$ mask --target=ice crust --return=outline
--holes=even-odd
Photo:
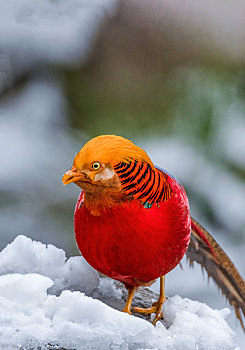
[[[197,349],[220,350],[237,349],[234,340],[234,334],[224,319],[229,313],[229,309],[214,310],[202,303],[177,296],[168,299],[164,306],[165,326],[159,322],[155,327],[147,321],[118,311],[91,297],[94,290],[99,288],[102,294],[116,298],[121,298],[121,293],[115,290],[112,280],[99,279],[97,272],[92,269],[82,257],[73,257],[66,260],[64,251],[52,245],[47,246],[24,236],[19,236],[0,253],[0,349],[9,346],[20,346],[24,349],[33,349],[50,344],[69,349],[164,349],[191,350]]]

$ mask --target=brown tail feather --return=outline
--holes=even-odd
[[[230,259],[215,240],[195,219],[191,218],[192,222],[192,231],[190,243],[186,255],[192,265],[194,261],[200,264],[208,272],[208,276],[212,277],[225,296],[229,301],[229,302],[234,308],[236,315],[239,320],[244,331],[245,329],[241,313],[242,312],[245,318],[245,282]]]

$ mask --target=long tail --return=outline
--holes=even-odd
[[[186,255],[189,260],[191,265],[193,265],[194,261],[200,264],[207,272],[210,277],[212,277],[215,282],[225,296],[229,301],[229,302],[234,308],[236,315],[239,320],[244,331],[245,329],[242,317],[242,313],[245,318],[245,282],[230,259],[215,240],[195,219],[191,218],[191,231],[192,231],[190,243]]]

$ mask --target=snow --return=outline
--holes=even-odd
[[[214,310],[202,303],[181,298],[177,295],[167,300],[164,306],[165,323],[158,322],[155,327],[147,321],[121,312],[110,307],[93,297],[94,292],[99,288],[103,294],[121,300],[121,294],[116,289],[111,280],[103,279],[99,280],[98,274],[85,261],[82,257],[73,257],[67,260],[64,251],[52,245],[47,246],[24,236],[19,236],[0,253],[0,347],[13,346],[22,346],[22,349],[32,349],[49,344],[70,349],[169,349],[186,350],[203,349],[217,349],[221,350],[238,349],[234,341],[235,334],[224,320],[229,313],[228,309]]]
[[[47,245],[32,240],[22,235],[20,235],[0,253],[0,275],[17,273],[20,274],[36,273],[48,277],[53,281],[52,286],[48,292],[58,294],[64,289],[77,290],[90,294],[94,289],[98,287],[100,280],[97,272],[81,257],[72,257],[66,260],[65,252],[51,244]]]
[[[116,4],[116,0],[64,0],[60,1],[44,0],[9,0],[0,2],[0,50],[13,56],[15,61],[18,65],[27,67],[31,64],[40,62],[57,63],[71,62],[84,56],[89,53],[90,46],[94,39],[98,27],[104,18],[112,15]]]
[[[122,291],[114,286],[116,285],[114,284],[112,279],[109,279],[103,278],[101,279],[100,280],[99,289],[103,296],[108,297],[121,298],[122,296]]]

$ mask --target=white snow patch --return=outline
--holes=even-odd
[[[62,250],[50,245],[47,246],[39,242],[35,242],[24,236],[19,236],[0,253],[0,269],[2,276],[0,276],[0,346],[20,346],[24,349],[35,348],[49,344],[55,345],[69,349],[141,349],[176,350],[213,349],[226,350],[235,349],[234,333],[224,320],[229,312],[225,309],[220,311],[211,309],[207,305],[178,296],[168,299],[164,306],[165,321],[169,329],[159,322],[156,327],[144,320],[115,310],[100,301],[87,296],[79,291],[72,291],[74,287],[80,290],[92,289],[98,287],[99,279],[97,273],[80,257],[71,258],[65,261],[65,254]],[[111,282],[102,281],[99,288],[107,295],[116,296],[115,291]],[[72,290],[63,290],[59,296],[49,294],[52,288],[57,291],[66,288]]]
[[[86,56],[89,52],[90,46],[94,39],[98,27],[104,18],[112,15],[117,2],[116,0],[61,0],[57,1],[47,0],[9,0],[0,2],[0,51],[10,53],[20,66],[27,66],[36,62],[56,62],[60,63],[73,61],[79,58],[82,54]]]
[[[166,318],[172,325],[169,330],[173,334],[180,335],[180,339],[176,345],[175,349],[181,349],[181,341],[188,345],[186,345],[185,349],[193,349],[197,348],[202,349],[226,349],[226,345],[229,341],[231,335],[229,326],[224,319],[230,314],[230,310],[226,308],[222,310],[213,310],[205,304],[196,301],[194,302],[186,298],[183,299],[177,295],[166,301],[164,308],[164,313]],[[193,335],[193,325],[194,323],[197,334],[198,341]],[[217,329],[217,321],[218,321],[220,325]],[[212,343],[215,338],[215,342],[213,345]]]
[[[102,278],[100,280],[99,289],[103,296],[112,297],[118,299],[122,297],[122,292],[121,290],[116,288],[115,284],[114,284],[112,279]]]
[[[220,132],[220,137],[225,155],[234,163],[242,168],[245,168],[245,136],[244,138],[245,133],[244,106],[237,105],[235,106],[231,106],[230,110],[226,113],[230,114],[230,118],[225,118],[223,127]]]
[[[0,253],[0,275],[17,273],[21,274],[34,273],[49,277],[53,282],[49,292],[53,294],[59,294],[63,289],[77,290],[87,294],[91,294],[93,290],[97,288],[99,284],[99,277],[97,272],[80,256],[72,257],[67,260],[64,251],[50,244],[46,246],[40,242],[34,241],[24,236],[20,235]]]

